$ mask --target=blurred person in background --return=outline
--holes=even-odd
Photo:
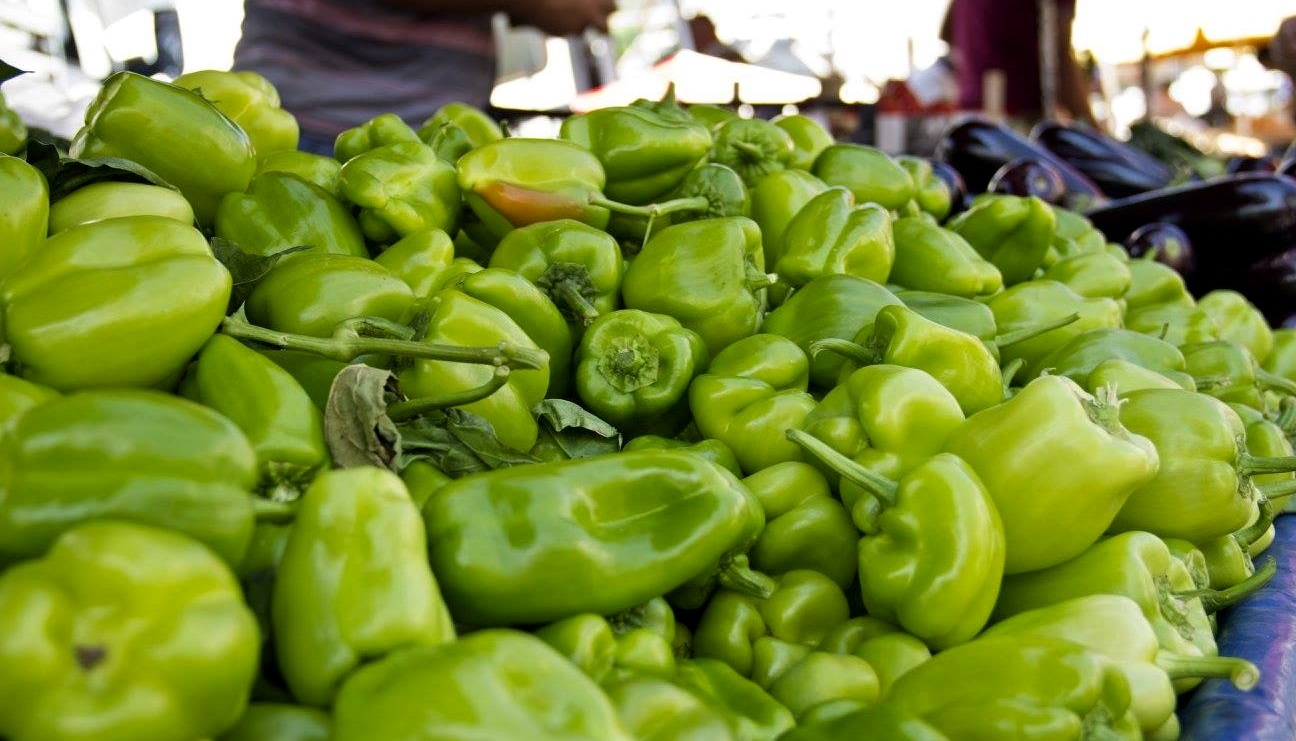
[[[242,36],[235,50],[234,69],[256,71],[270,80],[279,91],[284,108],[296,115],[301,128],[301,149],[331,154],[336,135],[381,113],[394,112],[416,127],[445,103],[460,101],[486,108],[496,77],[496,57],[489,16],[497,12],[507,12],[514,23],[534,26],[553,36],[579,34],[589,27],[606,32],[608,16],[616,9],[615,0],[246,0]]]
[[[940,36],[951,46],[951,55],[959,82],[959,108],[966,110],[984,110],[983,84],[985,72],[1000,69],[1005,75],[1004,112],[1009,118],[1030,124],[1051,113],[1042,111],[1039,0],[952,0]],[[1095,124],[1088,98],[1089,82],[1074,53],[1071,43],[1071,28],[1075,13],[1075,0],[1049,0],[1056,3],[1057,72],[1056,89],[1058,106],[1069,118]]]

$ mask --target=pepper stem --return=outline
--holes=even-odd
[[[1228,678],[1236,688],[1245,691],[1251,690],[1259,683],[1260,671],[1253,663],[1241,658],[1216,656],[1185,656],[1165,651],[1158,651],[1154,663],[1172,679],[1199,678]]]
[[[814,342],[809,346],[811,358],[817,357],[822,352],[830,352],[863,366],[878,364],[882,359],[879,354],[858,343],[838,338],[826,338]]]
[[[1290,437],[1296,425],[1296,399],[1289,397],[1285,397],[1280,403],[1280,411],[1274,423],[1279,427]]]
[[[1244,548],[1248,548],[1263,537],[1273,523],[1278,510],[1267,497],[1261,496],[1257,502],[1258,514],[1255,522],[1234,533],[1234,539]]]
[[[601,194],[595,194],[590,197],[589,201],[591,205],[602,207],[616,213],[641,216],[652,218],[663,215],[680,212],[689,212],[704,211],[711,205],[705,197],[698,196],[673,199],[652,204],[637,206],[612,200]]]
[[[778,275],[770,273],[764,273],[753,271],[748,276],[746,281],[748,289],[753,292],[771,287],[778,282]]]
[[[721,565],[718,575],[718,583],[724,589],[760,599],[767,599],[773,594],[777,587],[777,582],[771,577],[750,568],[749,561],[746,555],[736,555]]]
[[[511,372],[508,366],[497,366],[489,382],[479,386],[442,396],[418,398],[392,404],[387,409],[387,416],[394,422],[406,421],[435,410],[464,405],[487,398],[506,385]]]
[[[1078,321],[1080,317],[1079,313],[1074,312],[1061,318],[998,335],[991,341],[999,348],[1007,347],[1039,336],[1059,328],[1064,327]]]
[[[1250,577],[1235,585],[1224,590],[1200,589],[1174,593],[1176,597],[1183,599],[1200,598],[1206,613],[1213,613],[1240,601],[1268,583],[1277,573],[1277,560],[1270,555],[1255,571]]]
[[[252,497],[251,505],[255,521],[260,523],[279,524],[291,523],[295,517],[296,509],[294,503],[272,501],[259,497]]]
[[[548,361],[548,354],[543,350],[502,342],[493,347],[470,347],[361,336],[343,324],[332,338],[321,338],[273,331],[227,316],[222,322],[220,332],[240,340],[261,343],[283,349],[300,350],[347,363],[361,356],[375,354],[497,366],[504,365],[521,369],[542,369]]]
[[[1296,471],[1296,455],[1290,456],[1256,457],[1244,452],[1240,457],[1238,468],[1240,474],[1244,476],[1252,476],[1260,474],[1285,473]]]
[[[1265,498],[1270,501],[1287,498],[1296,493],[1296,478],[1291,480],[1276,482],[1260,485],[1256,487]]]
[[[1008,390],[1016,376],[1025,365],[1025,360],[1022,358],[1016,358],[1007,365],[1003,367],[1001,371],[1002,383],[1005,393],[1005,399],[1008,395]]]
[[[885,509],[896,505],[898,486],[896,482],[861,465],[843,455],[821,440],[800,430],[789,429],[786,434],[788,438],[827,466],[844,479],[859,486],[874,496]]]
[[[568,281],[564,281],[553,287],[557,296],[583,326],[588,327],[600,314],[599,310],[587,299],[575,285]]]
[[[1291,395],[1296,395],[1296,382],[1261,368],[1257,367],[1255,374],[1257,382],[1262,389],[1279,391]]]

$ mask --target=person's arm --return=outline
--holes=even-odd
[[[519,23],[535,26],[552,35],[563,36],[581,32],[590,27],[607,32],[607,17],[616,9],[615,0],[376,0],[381,4],[400,9],[424,13],[439,13],[469,15],[483,15],[499,12],[506,12]]]

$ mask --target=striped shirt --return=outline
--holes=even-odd
[[[485,108],[495,79],[495,59],[489,17],[433,16],[395,9],[367,0],[246,0],[242,36],[236,49],[234,69],[259,71],[278,88],[283,106],[298,118],[304,138],[328,139],[379,114],[394,111],[415,128],[446,102],[463,101]]]

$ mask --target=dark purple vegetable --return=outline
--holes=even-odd
[[[1267,551],[1278,558],[1278,574],[1273,580],[1224,615],[1218,644],[1220,655],[1239,657],[1253,662],[1261,671],[1260,685],[1248,692],[1239,691],[1227,680],[1207,679],[1180,711],[1182,741],[1289,741],[1292,737],[1292,719],[1296,717],[1296,518],[1279,518],[1276,523],[1276,539]]]
[[[1139,259],[1151,251],[1154,260],[1170,266],[1183,275],[1190,276],[1194,274],[1196,263],[1191,241],[1183,230],[1174,224],[1163,222],[1158,222],[1141,226],[1125,241],[1125,246],[1131,257]]]
[[[1122,198],[1166,187],[1174,180],[1176,173],[1171,167],[1149,155],[1095,131],[1054,121],[1044,121],[1037,125],[1031,133],[1031,140],[1063,160],[1090,179],[1109,197]]]
[[[1270,156],[1258,157],[1235,155],[1227,160],[1225,166],[1226,173],[1233,174],[1250,172],[1271,173],[1278,171],[1279,161]]]
[[[1263,312],[1273,325],[1283,320],[1296,309],[1296,246],[1254,263],[1240,281],[1228,287],[1234,287],[1241,291]]]
[[[1110,202],[1090,210],[1085,214],[1110,242],[1125,243],[1134,231],[1146,224],[1166,222],[1179,226],[1188,236],[1193,247],[1199,271],[1218,275],[1221,279],[1243,273],[1251,264],[1279,253],[1296,243],[1296,180],[1271,174],[1242,174],[1195,182]]]
[[[963,177],[970,191],[976,193],[984,192],[995,173],[1006,164],[1020,158],[1034,158],[1049,162],[1056,167],[1066,183],[1067,205],[1073,208],[1084,208],[1103,199],[1103,193],[1092,181],[1047,150],[1038,146],[1006,126],[979,118],[970,118],[948,129],[937,146],[937,158],[952,165]]]
[[[1034,196],[1053,204],[1060,204],[1066,196],[1066,185],[1060,173],[1051,163],[1035,158],[1021,158],[1004,165],[997,171],[988,184],[987,192],[1000,193],[1022,197]]]
[[[968,190],[965,182],[959,172],[947,163],[934,159],[930,161],[934,174],[945,182],[951,194],[951,209],[949,217],[966,209],[968,198]]]

